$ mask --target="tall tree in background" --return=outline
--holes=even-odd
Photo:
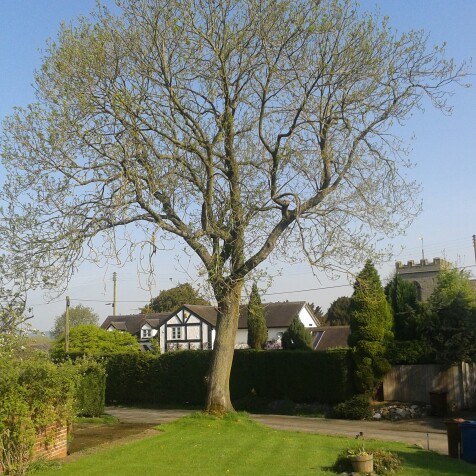
[[[281,340],[283,349],[288,350],[312,350],[312,341],[310,332],[306,328],[297,315],[295,315],[292,320],[287,330],[284,332]]]
[[[427,319],[423,322],[423,330],[424,336],[431,347],[437,362],[447,364],[459,363],[463,361],[476,362],[476,292],[471,286],[467,274],[457,269],[440,271],[438,275],[436,287],[429,299],[429,310]]]
[[[115,353],[132,352],[134,353],[139,352],[140,348],[136,338],[127,332],[115,331],[109,331],[99,328],[94,325],[81,324],[71,329],[69,337],[69,352],[78,353],[83,353],[89,355],[101,355]],[[55,341],[52,350],[57,353],[62,354],[64,347],[64,335]]]
[[[389,363],[385,358],[385,343],[392,338],[392,315],[377,272],[371,261],[368,260],[356,279],[350,305],[350,326],[351,332],[348,339],[349,345],[352,349],[352,353],[355,365],[355,383],[359,392],[372,395],[380,383],[383,377],[390,367]]]
[[[258,350],[263,349],[267,341],[268,331],[265,319],[264,310],[256,283],[253,283],[248,306],[248,318],[247,322],[248,328],[248,344],[250,348]]]
[[[373,256],[376,235],[391,236],[405,229],[419,210],[416,185],[404,179],[404,145],[391,133],[428,99],[434,107],[447,111],[446,97],[465,74],[464,68],[444,59],[444,49],[427,47],[427,35],[421,31],[397,35],[384,19],[358,12],[353,0],[214,0],[122,0],[117,17],[98,5],[92,25],[84,16],[73,26],[62,25],[57,40],[50,42],[36,77],[37,102],[16,111],[4,122],[1,155],[8,174],[4,183],[1,235],[2,245],[39,285],[53,287],[65,283],[83,260],[121,259],[120,249],[127,248],[127,255],[149,243],[152,256],[168,239],[181,240],[201,261],[218,306],[217,333],[209,372],[206,408],[218,414],[232,409],[229,382],[242,288],[245,278],[272,254],[278,259],[300,260],[300,249],[312,266],[331,268],[350,266],[364,256]]]
[[[157,297],[153,298],[145,307],[141,309],[141,313],[145,314],[157,312],[173,312],[181,306],[185,304],[202,305],[209,305],[210,303],[200,296],[196,290],[188,283],[184,283],[167,290],[162,290]]]
[[[326,317],[324,314],[322,309],[321,306],[320,306],[313,303],[310,306],[314,314],[320,323],[321,325],[325,325]]]
[[[99,317],[91,308],[79,304],[69,308],[69,324],[70,328],[80,325],[91,325],[96,326],[98,325]],[[54,326],[50,332],[53,338],[57,339],[59,337],[65,332],[66,312],[64,312],[55,318]]]
[[[394,327],[393,332],[396,340],[415,340],[420,338],[421,334],[420,323],[421,325],[421,316],[422,312],[417,300],[417,294],[415,286],[411,282],[404,280],[400,275],[395,274],[391,281],[385,286],[385,294],[392,310]]]
[[[342,296],[333,301],[330,306],[327,312],[326,318],[328,325],[332,326],[345,325],[349,325],[350,321],[350,312],[349,308],[350,306],[351,298],[346,296]]]

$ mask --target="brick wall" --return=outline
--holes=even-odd
[[[67,456],[67,440],[68,432],[66,426],[56,425],[51,425],[37,433],[35,446],[33,452],[33,459],[43,457],[47,459],[59,459]]]
[[[36,436],[36,441],[33,450],[32,460],[43,458],[50,460],[63,458],[67,456],[67,443],[68,427],[56,424],[55,425],[51,425],[38,432]],[[0,475],[3,474],[3,469],[0,465]]]

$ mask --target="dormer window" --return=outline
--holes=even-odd
[[[142,330],[142,338],[148,338],[152,336],[152,330],[150,329],[145,328],[143,329]]]

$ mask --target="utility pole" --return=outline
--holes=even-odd
[[[474,235],[472,236],[473,242],[474,251],[475,257],[475,264],[476,262],[476,235]]]
[[[66,296],[66,300],[65,321],[65,338],[64,349],[66,353],[69,351],[69,314],[70,300],[69,296]]]
[[[115,272],[113,272],[113,316],[116,316],[116,289],[117,277],[117,273]]]

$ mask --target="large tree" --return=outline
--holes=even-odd
[[[196,290],[188,283],[183,283],[167,290],[163,290],[154,298],[145,307],[141,309],[141,313],[146,314],[156,312],[172,312],[184,304],[205,305],[209,305],[210,303],[200,296]]]
[[[428,302],[429,306],[428,315],[422,324],[424,336],[430,346],[437,361],[446,364],[459,363],[463,361],[476,362],[476,291],[472,288],[466,273],[456,269],[442,271],[438,274],[436,286]]]
[[[37,102],[16,111],[4,123],[1,155],[8,174],[4,189],[6,224],[1,237],[5,247],[43,284],[52,286],[65,281],[82,260],[116,258],[123,237],[129,254],[134,245],[150,244],[152,256],[167,238],[182,241],[199,257],[218,305],[217,332],[209,374],[206,408],[216,413],[231,410],[229,381],[242,287],[246,277],[273,253],[278,258],[295,259],[300,248],[311,265],[348,267],[371,252],[372,239],[382,233],[388,236],[405,229],[419,207],[415,184],[406,180],[401,168],[407,165],[402,144],[391,134],[427,98],[438,109],[447,110],[446,97],[466,71],[445,58],[442,48],[428,48],[426,34],[422,31],[398,35],[379,17],[358,11],[352,0],[120,0],[117,16],[98,6],[93,21],[81,17],[75,26],[62,25],[57,39],[49,44],[36,77]]]
[[[363,269],[358,275],[354,284],[354,290],[350,303],[350,334],[348,340],[349,345],[352,349],[352,353],[355,365],[354,375],[356,387],[359,392],[373,395],[383,377],[390,367],[389,362],[385,359],[386,342],[392,338],[392,314],[381,284],[379,276],[371,261],[367,260]]]
[[[33,317],[30,311],[26,306],[26,300],[27,296],[25,286],[27,281],[22,278],[20,273],[14,272],[10,269],[10,264],[4,255],[0,255],[0,336],[10,335],[11,336],[25,333],[32,328],[27,321]],[[2,344],[0,340],[0,348]]]
[[[70,307],[68,317],[70,328],[80,325],[91,325],[98,326],[99,316],[89,307],[83,306],[82,304],[78,304],[78,305]],[[50,332],[53,338],[58,338],[65,332],[66,312],[64,312],[55,318],[54,326]]]
[[[332,302],[327,312],[326,319],[327,322],[330,326],[347,325],[350,323],[350,315],[349,308],[351,300],[350,297],[345,296],[341,296]]]
[[[421,331],[420,327],[422,316],[422,310],[417,300],[417,292],[415,286],[412,282],[405,280],[399,275],[395,274],[391,280],[385,287],[385,294],[392,310],[393,315],[394,327],[393,332],[396,340],[414,340],[421,338]]]
[[[127,332],[115,331],[109,331],[102,329],[90,324],[81,324],[72,328],[69,335],[69,352],[78,353],[82,353],[90,355],[101,355],[114,353],[131,352],[139,352],[140,348],[136,338]],[[52,350],[57,353],[62,354],[64,347],[64,334],[53,344]]]

